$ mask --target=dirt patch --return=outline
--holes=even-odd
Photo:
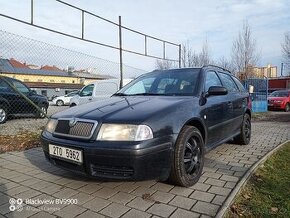
[[[270,122],[290,122],[290,114],[289,112],[277,111],[267,111],[269,112],[257,113],[253,113],[252,116],[252,121],[255,122],[267,121]]]
[[[21,151],[40,146],[40,132],[22,132],[16,135],[4,135],[0,136],[0,154],[5,152],[14,151]]]

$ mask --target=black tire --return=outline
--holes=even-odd
[[[169,178],[170,182],[176,185],[187,187],[194,185],[199,179],[202,173],[204,162],[204,155],[205,151],[203,138],[200,132],[196,127],[190,126],[186,126],[182,128],[175,145],[174,153],[171,166],[171,170]]]
[[[285,107],[285,112],[289,112],[290,110],[290,104],[288,102]]]
[[[77,106],[75,105],[77,104],[73,103],[69,105],[71,106],[69,107],[72,107]]]
[[[57,100],[56,105],[59,106],[63,106],[64,104],[65,103],[61,100]]]
[[[46,118],[47,112],[47,106],[46,105],[43,105],[39,106],[39,107],[42,112],[38,111],[37,114],[37,118],[41,118],[42,119]]]
[[[235,144],[246,145],[250,143],[251,135],[251,119],[249,114],[247,113],[246,113],[243,118],[243,121],[241,126],[240,133],[238,136],[234,137],[234,142]]]
[[[2,124],[6,122],[8,115],[8,111],[6,107],[2,105],[0,105],[0,124]]]

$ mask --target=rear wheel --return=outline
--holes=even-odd
[[[6,107],[5,107],[1,105],[0,106],[0,124],[5,123],[7,119],[8,113]]]
[[[37,113],[37,117],[42,119],[46,117],[47,113],[47,107],[44,105],[43,105],[39,107],[41,111],[42,112],[38,111]]]
[[[174,155],[171,167],[170,177],[169,178],[170,182],[180,186],[189,187],[195,184],[199,179],[202,173],[203,166],[204,162],[204,144],[202,136],[200,132],[196,127],[190,126],[185,126],[181,131],[176,142],[175,146]]]
[[[289,112],[290,110],[290,104],[288,102],[285,107],[285,112]]]
[[[244,116],[240,131],[240,134],[238,136],[234,137],[234,143],[237,144],[245,145],[249,144],[251,137],[251,120],[250,115],[246,113]]]
[[[56,104],[58,105],[56,106],[63,106],[64,104],[65,103],[61,100],[57,100]]]

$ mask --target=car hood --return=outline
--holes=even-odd
[[[58,113],[52,116],[52,118],[69,118],[74,117],[78,118],[95,120],[103,122],[112,122],[121,123],[123,122],[140,123],[149,118],[153,116],[164,116],[172,110],[176,110],[180,107],[187,103],[192,102],[193,97],[189,96],[184,97],[166,96],[139,96],[117,97],[112,97],[107,99],[78,106],[73,107],[66,110]]]
[[[286,97],[268,97],[268,100],[280,100],[282,101],[288,98]]]

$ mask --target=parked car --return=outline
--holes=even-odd
[[[279,110],[283,110],[287,112],[289,112],[290,110],[290,90],[278,90],[280,91],[276,91],[272,92],[268,98],[268,108],[269,110],[273,110],[277,109]]]
[[[40,118],[45,118],[49,104],[47,98],[44,96],[36,94],[36,92],[28,88],[25,84],[18,80],[7,77],[1,76],[0,79],[0,124],[5,123],[9,115],[22,115],[33,114]],[[40,111],[22,96],[13,89],[17,90],[25,96],[36,105],[39,107]]]
[[[74,106],[83,104],[104,99],[109,97],[120,89],[120,80],[118,79],[110,79],[106,80],[99,80],[86,86],[82,88],[78,95],[75,95],[70,101],[70,106],[72,107]],[[123,85],[125,85],[132,81],[132,79],[124,79],[123,81]]]
[[[53,98],[52,102],[53,102],[54,105],[61,106],[68,105],[70,104],[70,100],[73,99],[71,98],[79,94],[79,91],[73,91],[75,92],[71,92],[63,96],[61,96]]]
[[[212,66],[207,66],[200,68],[192,68],[155,71],[141,76],[124,87],[110,98],[80,106],[73,107],[53,115],[41,135],[43,150],[46,158],[55,165],[83,174],[100,178],[109,178],[127,180],[158,179],[162,181],[169,179],[172,183],[186,187],[191,186],[197,182],[202,173],[205,152],[229,140],[233,139],[236,144],[249,144],[251,136],[251,114],[249,94],[237,78],[221,68]]]

